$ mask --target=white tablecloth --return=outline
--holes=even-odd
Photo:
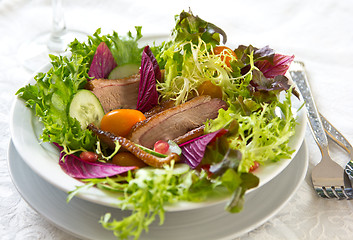
[[[249,44],[260,47],[269,45],[279,52],[296,55],[296,59],[303,60],[310,75],[310,83],[319,109],[353,144],[353,79],[352,75],[353,67],[353,2],[348,0],[294,0],[204,1],[154,1],[106,0],[102,1],[84,0],[64,1],[66,21],[68,28],[77,29],[91,34],[100,26],[105,34],[115,30],[120,34],[124,34],[138,25],[143,25],[143,33],[169,33],[174,25],[174,15],[190,7],[194,13],[224,29],[228,35],[228,42],[234,45]],[[51,2],[47,0],[0,0],[0,155],[0,239],[74,239],[57,228],[31,209],[18,193],[10,178],[7,165],[7,150],[10,139],[9,125],[11,104],[15,97],[15,92],[28,81],[32,73],[25,69],[17,57],[17,51],[21,43],[51,28]],[[326,200],[318,198],[312,188],[310,177],[311,169],[320,159],[320,153],[308,129],[306,135],[309,152],[309,169],[305,180],[298,191],[285,207],[275,216],[267,222],[253,231],[239,239],[346,239],[353,234],[353,201]],[[344,152],[330,144],[333,157],[343,166],[349,160]]]

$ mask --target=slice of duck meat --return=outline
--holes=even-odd
[[[166,164],[170,164],[173,159],[175,162],[178,162],[180,158],[178,154],[172,153],[164,158],[155,156],[140,149],[135,143],[131,141],[126,138],[120,136],[116,136],[109,132],[104,131],[98,128],[92,124],[89,124],[87,128],[93,132],[103,142],[111,149],[115,149],[115,145],[117,141],[125,150],[130,152],[138,158],[148,165],[153,167],[160,168]]]
[[[154,144],[159,140],[173,140],[204,124],[209,119],[215,119],[218,115],[218,110],[222,108],[227,109],[227,104],[223,100],[216,98],[212,98],[209,96],[205,95],[196,97],[185,103],[168,109],[158,113],[147,119],[135,125],[127,137],[132,141],[148,148],[153,148]]]
[[[86,88],[92,91],[96,95],[100,102],[103,108],[105,113],[115,109],[119,109],[123,108],[128,109],[136,109],[139,88],[140,78],[140,74],[136,74],[126,78],[113,80],[107,79],[96,79],[92,80],[87,83]]]
[[[148,118],[158,113],[173,107],[175,106],[175,101],[171,100],[165,100],[167,101],[163,101],[159,104],[153,107],[153,108],[146,112],[144,112],[145,117]]]
[[[178,145],[179,145],[183,143],[187,142],[204,134],[204,131],[205,125],[203,125],[201,126],[196,128],[186,133],[185,134],[174,139],[172,140]]]

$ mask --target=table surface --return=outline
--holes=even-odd
[[[194,13],[224,29],[227,33],[229,42],[234,45],[243,44],[251,44],[258,47],[269,45],[278,52],[286,54],[294,54],[298,60],[304,61],[310,77],[310,83],[319,111],[342,132],[349,141],[353,143],[353,99],[352,95],[353,81],[351,74],[353,67],[353,1],[315,0],[310,1],[300,0],[270,0],[264,1],[258,0],[242,1],[238,0],[217,2],[213,1],[188,1],[180,0],[172,2],[162,1],[152,1],[106,0],[102,1],[84,0],[64,1],[66,24],[69,29],[77,29],[91,34],[99,27],[106,34],[113,30],[123,34],[139,25],[143,26],[143,34],[169,34],[174,24],[173,16],[190,7]],[[75,239],[57,228],[33,210],[20,196],[11,180],[7,164],[7,151],[10,140],[9,122],[11,105],[15,97],[15,92],[29,80],[33,73],[25,69],[16,55],[20,44],[51,28],[51,0],[0,0],[0,114],[0,239]],[[353,202],[345,200],[327,200],[318,198],[312,188],[310,177],[311,169],[320,161],[320,152],[308,129],[305,136],[309,151],[309,167],[307,175],[299,189],[283,209],[267,222],[253,231],[239,238],[242,239],[325,239],[344,239],[353,234]],[[332,157],[343,166],[349,159],[343,151],[330,143]]]

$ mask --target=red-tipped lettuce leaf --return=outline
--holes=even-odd
[[[239,45],[238,48],[234,49],[234,51],[237,57],[238,61],[233,64],[236,64],[238,67],[243,68],[247,66],[247,68],[250,68],[249,63],[250,65],[250,59],[249,55],[253,53],[253,58],[254,62],[267,60],[265,61],[272,63],[275,55],[274,50],[268,46],[268,45],[259,49],[251,45],[247,46],[243,45]],[[244,74],[246,73],[241,73]]]
[[[253,78],[250,82],[250,86],[253,88],[251,89],[253,92],[260,91],[273,91],[280,90],[278,91],[284,90],[288,90],[290,87],[289,80],[286,76],[282,75],[277,75],[273,78],[268,78],[263,75],[262,72],[257,71],[253,71]]]
[[[157,62],[153,54],[148,46],[146,46],[142,54],[140,73],[140,80],[138,96],[137,105],[136,109],[142,112],[146,112],[158,104],[158,94],[156,86],[156,79],[161,78],[161,73]]]
[[[197,167],[201,162],[204,156],[204,155],[207,145],[214,141],[216,138],[221,136],[227,132],[228,131],[224,129],[220,129],[220,130],[207,134],[191,140],[178,146],[182,148],[181,162],[188,164],[193,169]]]
[[[273,78],[266,78],[262,72],[258,70],[254,70],[253,73],[253,77],[248,86],[248,88],[253,96],[259,100],[259,101],[266,102],[270,102],[278,98],[277,97],[278,92],[282,91],[286,91],[292,86],[289,84],[289,80],[286,76],[282,75],[278,75]]]
[[[106,79],[109,75],[110,73],[117,65],[113,56],[110,50],[106,44],[105,42],[101,42],[98,46],[97,48],[90,67],[88,74],[90,78],[97,79],[101,78]]]
[[[278,54],[275,54],[274,58],[273,59],[273,63],[269,62],[268,60],[264,60],[258,61],[255,64],[259,70],[263,73],[265,77],[269,78],[273,78],[279,75],[285,75],[291,63],[294,59],[294,55],[290,56]]]
[[[92,163],[84,161],[80,158],[74,155],[66,155],[62,152],[63,148],[57,144],[54,144],[59,148],[60,152],[60,157],[59,164],[63,171],[70,176],[74,178],[80,179],[99,178],[103,178],[118,175],[137,168],[134,166],[120,166],[112,164],[97,162]]]

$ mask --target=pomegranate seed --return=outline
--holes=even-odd
[[[166,141],[161,140],[157,141],[154,145],[154,151],[162,154],[168,154],[169,150],[169,145]]]
[[[96,153],[88,151],[83,151],[85,152],[81,152],[80,157],[83,161],[90,162],[95,162],[97,161],[99,157]]]

